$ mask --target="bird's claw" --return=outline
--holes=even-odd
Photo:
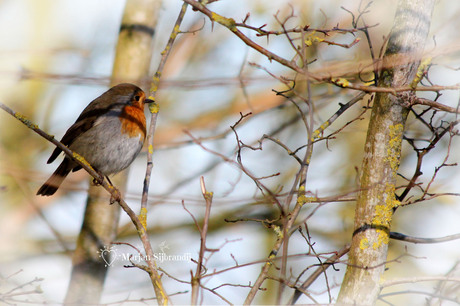
[[[116,189],[115,188],[114,193],[111,194],[110,201],[110,205],[114,204],[116,202],[120,202],[121,200],[121,193]]]

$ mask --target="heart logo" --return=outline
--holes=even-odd
[[[109,266],[110,267],[114,262],[117,257],[117,254],[115,250],[111,247],[109,248],[105,247],[99,252],[100,256],[98,257],[101,257],[105,263],[105,267]]]

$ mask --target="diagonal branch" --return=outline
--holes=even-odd
[[[0,102],[0,108],[2,109],[20,121],[39,135],[52,143],[62,150],[67,156],[77,163],[95,179],[100,183],[103,188],[111,194],[112,199],[118,202],[120,206],[128,215],[135,226],[146,252],[146,259],[148,266],[148,272],[158,300],[158,304],[167,304],[168,298],[166,293],[162,285],[161,278],[158,272],[148,234],[140,220],[134,212],[121,197],[119,190],[98,174],[88,162],[81,156],[71,150],[53,137],[42,130],[34,123],[24,116],[12,110],[12,109]]]
[[[295,291],[290,300],[287,304],[291,305],[295,304],[298,299],[301,295],[319,276],[328,268],[335,263],[350,250],[350,245],[348,244],[334,254],[330,257],[310,275],[306,281],[299,287]]]
[[[459,106],[455,107],[452,107],[438,102],[423,98],[418,97],[414,97],[413,101],[411,101],[412,106],[413,105],[423,105],[431,107],[435,109],[447,112],[452,113],[460,114],[460,110]]]

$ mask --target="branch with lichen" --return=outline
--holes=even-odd
[[[354,221],[354,229],[349,257],[349,263],[338,298],[338,304],[374,304],[377,299],[380,290],[379,283],[384,270],[384,265],[371,271],[356,267],[375,266],[386,261],[393,213],[400,203],[395,196],[395,185],[401,157],[401,149],[406,120],[409,112],[404,96],[382,91],[376,94],[372,108],[365,145],[360,182],[361,189],[357,198]],[[399,1],[394,23],[382,62],[386,66],[393,66],[395,59],[399,64],[391,68],[386,68],[381,71],[378,81],[379,88],[394,90],[399,87],[411,87],[413,80],[417,78],[417,72],[422,55],[413,51],[423,50],[430,25],[430,18],[434,5],[434,1],[415,0],[411,1]]]
[[[249,28],[243,23],[237,23],[234,19],[223,16],[210,10],[207,6],[200,2],[195,0],[182,0],[192,6],[194,10],[198,11],[207,16],[212,22],[216,22],[230,30],[235,35],[251,48],[263,55],[271,61],[275,61],[284,66],[302,75],[306,78],[312,81],[329,83],[339,87],[371,93],[389,93],[395,95],[402,92],[424,91],[456,90],[460,89],[460,84],[455,84],[447,86],[440,86],[436,85],[430,86],[416,86],[427,65],[422,65],[419,70],[419,74],[415,76],[410,84],[398,86],[382,87],[364,83],[354,83],[344,77],[320,75],[309,72],[303,67],[297,65],[296,61],[287,59],[280,56],[261,46],[240,31],[238,27]],[[390,55],[385,62],[374,58],[367,66],[367,71],[377,73],[387,69],[391,69],[403,65],[408,65],[428,62],[435,54],[420,54],[417,49],[414,53],[406,53],[402,55]],[[342,45],[341,47],[350,47],[358,42],[355,41],[349,45]],[[301,29],[289,32],[298,32],[303,33]],[[357,28],[357,30],[368,29],[365,27],[363,28]],[[258,30],[254,29],[256,32],[265,33]],[[281,34],[286,34],[286,30]],[[318,28],[316,31],[321,32]]]
[[[162,52],[161,60],[152,80],[149,99],[151,99],[156,102],[151,104],[149,106],[151,116],[150,125],[148,131],[147,144],[148,148],[147,153],[147,164],[142,193],[140,218],[142,218],[144,226],[146,229],[147,215],[147,206],[148,194],[153,166],[153,149],[155,129],[159,110],[159,107],[156,101],[156,95],[158,91],[161,75],[172,47],[178,34],[180,31],[180,25],[185,15],[188,4],[184,3],[178,16],[171,34],[165,48]]]

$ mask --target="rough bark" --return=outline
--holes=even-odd
[[[106,275],[109,267],[98,252],[109,247],[116,237],[120,212],[118,204],[109,205],[109,197],[106,191],[96,186],[90,186],[83,224],[77,243],[76,249],[73,256],[73,265],[70,283],[65,300],[65,304],[98,304],[101,296]],[[140,81],[147,76],[152,55],[152,40],[160,9],[161,0],[128,0],[125,7],[116,50],[116,54],[113,68],[111,86],[124,82],[134,83],[141,86]],[[112,179],[113,184],[121,189],[123,195],[127,178],[127,170]]]
[[[385,93],[376,93],[368,129],[360,180],[360,191],[356,205],[354,228],[351,248],[349,254],[349,265],[347,269],[338,299],[339,304],[346,304],[371,305],[375,303],[380,291],[379,283],[385,268],[389,239],[390,227],[394,208],[399,204],[395,197],[395,183],[400,161],[401,146],[408,110],[404,105],[404,97]],[[393,87],[411,84],[416,74],[420,59],[429,31],[434,0],[400,0],[397,9],[393,26],[383,61],[383,69],[380,73],[378,85],[385,87]]]

